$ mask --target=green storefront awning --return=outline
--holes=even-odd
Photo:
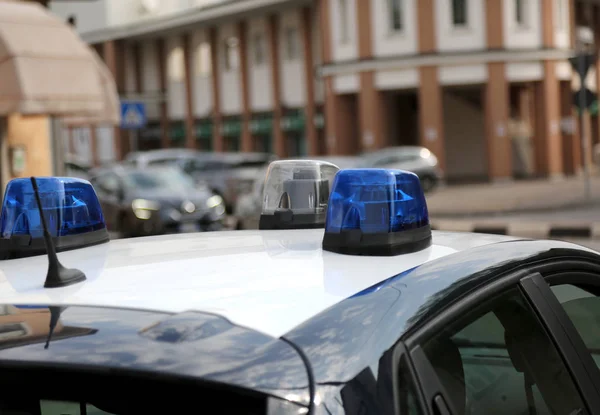
[[[228,120],[223,122],[221,130],[221,134],[228,137],[237,136],[241,135],[242,131],[242,124],[241,120]]]
[[[250,123],[250,130],[252,134],[272,134],[273,122],[272,118],[261,118],[259,119],[253,119]]]
[[[185,138],[185,126],[183,122],[179,122],[181,123],[175,123],[171,125],[170,132],[170,139],[174,141],[178,141],[186,139]]]
[[[202,123],[196,124],[195,129],[195,134],[197,139],[208,139],[212,138],[213,130],[213,126],[212,122],[206,122]]]

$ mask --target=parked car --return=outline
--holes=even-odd
[[[110,168],[94,170],[90,180],[98,194],[108,227],[112,231],[116,231],[127,237],[183,232],[216,230],[221,229],[225,211],[224,203],[221,197],[215,194],[206,186],[198,185],[187,175],[175,167],[163,166],[150,166],[142,168],[127,166],[115,166]]]
[[[73,177],[85,179],[87,180],[89,177],[89,172],[91,167],[89,163],[81,157],[70,153],[65,155],[64,163],[65,171],[65,175],[68,177]]]
[[[419,176],[423,189],[427,192],[432,190],[439,185],[443,178],[443,173],[439,166],[438,160],[433,153],[424,147],[414,146],[399,146],[397,147],[390,147],[362,154],[363,162],[363,167],[378,168],[386,168],[399,169],[413,172]]]
[[[144,152],[130,153],[126,159],[127,163],[139,166],[164,165],[176,165],[192,177],[199,183],[205,183],[216,194],[220,195],[224,200],[227,211],[231,213],[239,195],[251,191],[254,179],[258,171],[273,161],[276,157],[270,153],[248,152],[241,152],[205,153],[188,149],[168,149]]]
[[[257,229],[261,213],[264,183],[268,166],[258,170],[255,174],[254,183],[251,191],[240,195],[237,203],[233,212],[236,223],[236,229]],[[336,165],[341,169],[363,167],[361,164],[362,161],[360,157],[352,156],[312,156],[305,159],[326,161]]]

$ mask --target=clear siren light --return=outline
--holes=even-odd
[[[425,197],[418,177],[412,173],[399,170],[377,169],[348,169],[339,171],[334,179],[327,209],[323,249],[331,252],[353,255],[391,256],[419,251],[431,246],[431,231]]]
[[[283,160],[272,162],[267,170],[263,196],[263,202],[259,225],[259,229],[263,230],[276,229],[301,229],[320,228],[324,227],[327,205],[332,181],[339,168],[333,164],[324,161],[302,160]]]

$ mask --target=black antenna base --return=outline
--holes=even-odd
[[[74,284],[86,280],[85,274],[81,271],[77,269],[69,269],[64,267],[60,262],[56,253],[56,249],[48,228],[44,213],[38,187],[35,177],[30,178],[35,196],[43,229],[44,237],[48,258],[48,270],[44,286],[46,288],[58,288]]]
[[[66,268],[59,263],[56,264],[58,265],[57,269],[52,269],[52,265],[50,265],[48,271],[44,285],[45,288],[57,288],[66,286],[81,282],[86,280],[86,276],[81,270],[75,269]]]

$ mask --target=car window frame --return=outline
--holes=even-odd
[[[510,273],[492,282],[469,293],[420,327],[406,335],[396,347],[405,347],[413,366],[418,374],[417,379],[423,412],[432,414],[439,412],[433,400],[438,394],[446,395],[439,380],[421,347],[422,343],[459,316],[516,287],[523,295],[534,311],[562,359],[584,403],[589,414],[600,414],[600,372],[582,339],[551,289],[549,284],[556,285],[554,281],[561,281],[554,276],[559,269],[565,274],[564,267],[572,267],[571,275],[578,269],[583,271],[594,267],[599,279],[596,285],[600,285],[600,265],[583,260],[573,260],[567,261],[549,260]],[[450,408],[446,408],[451,415]]]

